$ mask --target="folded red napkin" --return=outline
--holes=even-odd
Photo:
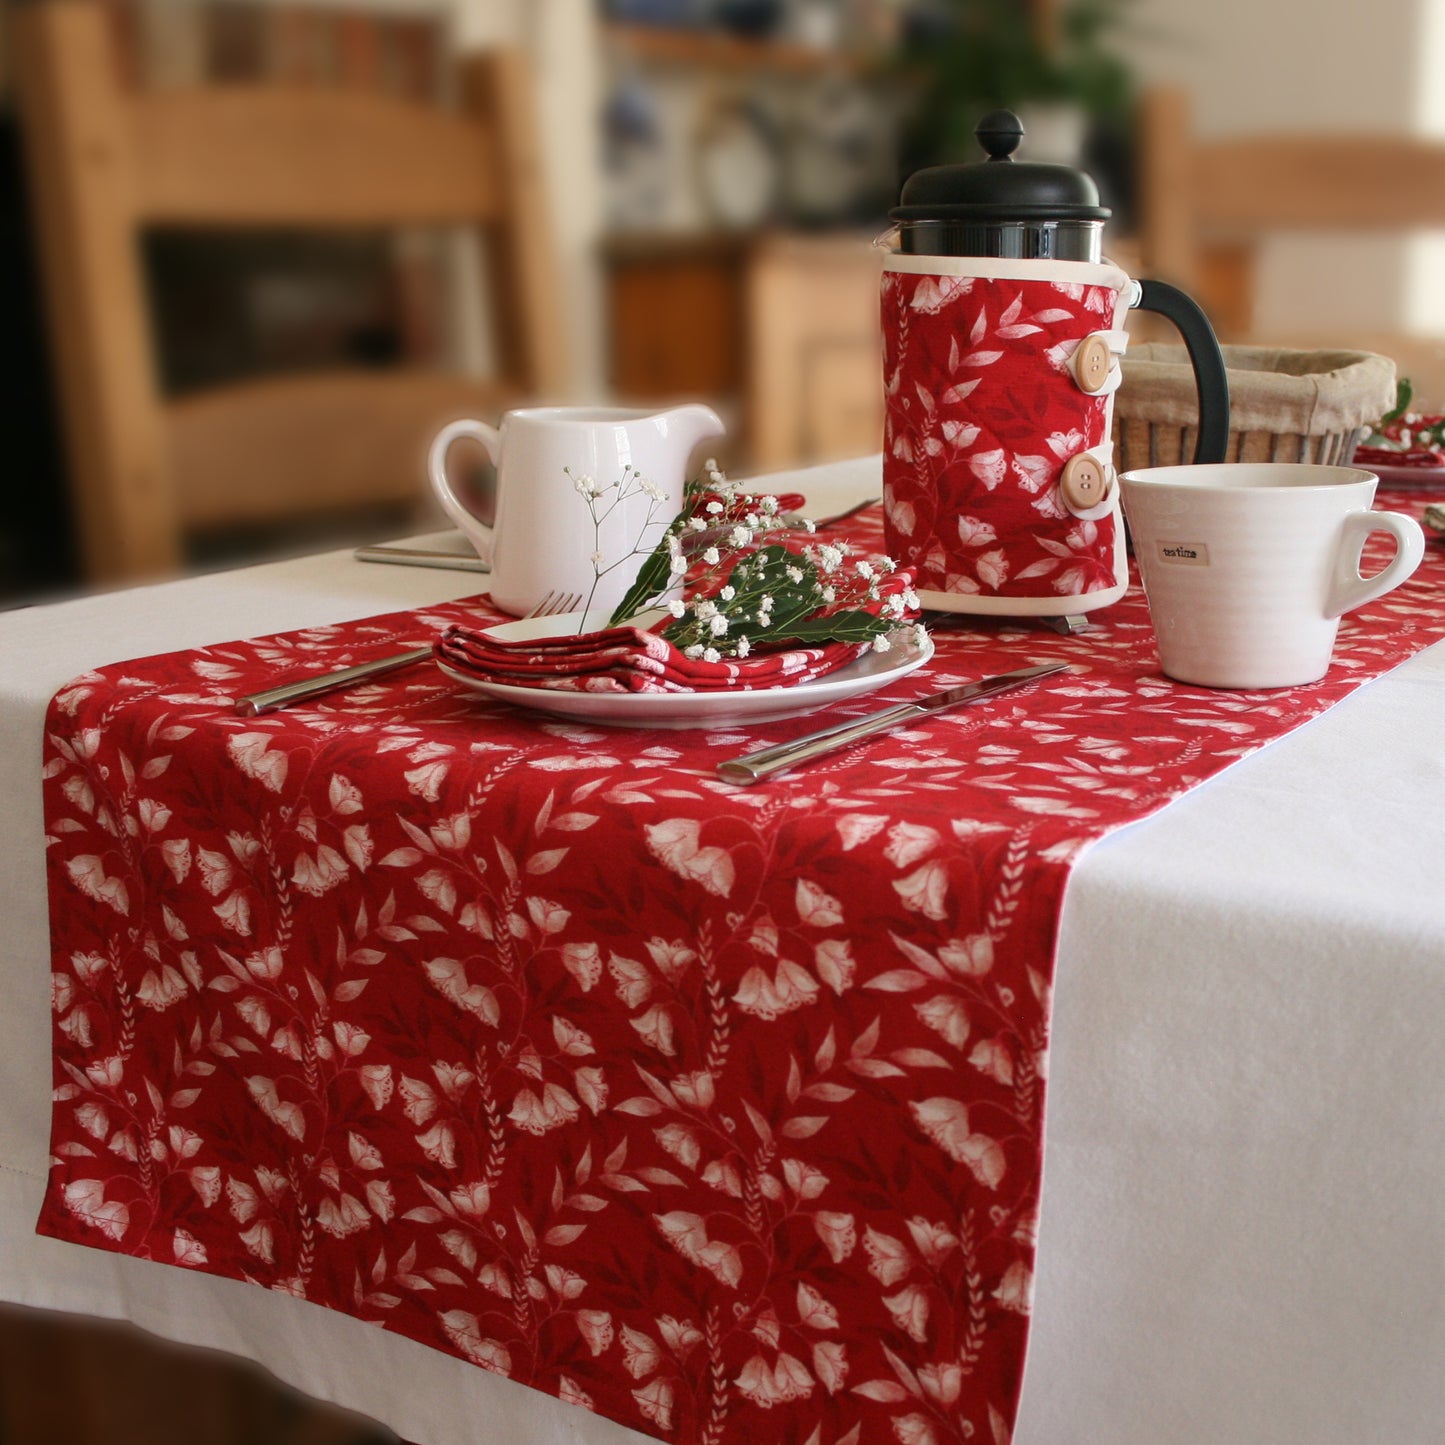
[[[760,649],[745,658],[724,658],[714,662],[689,657],[660,634],[624,625],[586,634],[514,640],[454,625],[436,643],[436,655],[443,664],[484,681],[513,686],[584,692],[695,692],[768,688],[810,681],[846,665],[870,649],[868,642],[827,642],[815,646]]]

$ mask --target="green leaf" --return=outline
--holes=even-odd
[[[1407,378],[1402,377],[1397,380],[1397,385],[1395,403],[1392,409],[1381,418],[1380,426],[1383,426],[1400,418],[1409,410],[1413,397],[1413,386],[1411,381]]]
[[[812,644],[829,641],[861,642],[889,632],[899,624],[893,619],[880,617],[862,610],[845,610],[825,616],[808,618],[795,625],[786,635],[788,641]]]
[[[617,626],[640,611],[665,591],[671,578],[671,554],[667,544],[677,524],[675,520],[642,564],[635,580],[609,619],[608,626]]]

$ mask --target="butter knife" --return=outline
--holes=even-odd
[[[1070,664],[1061,662],[1017,670],[950,689],[864,717],[833,726],[720,763],[716,771],[724,781],[747,786],[911,721],[918,721],[952,707],[967,704],[1053,674],[1069,670]]]
[[[490,565],[477,555],[437,549],[426,549],[387,545],[358,546],[353,553],[356,560],[367,562],[386,563],[444,570],[457,570],[484,573],[490,572]]]

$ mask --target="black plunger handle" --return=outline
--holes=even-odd
[[[1230,400],[1225,366],[1218,341],[1205,314],[1195,301],[1177,287],[1155,280],[1142,280],[1138,308],[1162,314],[1178,329],[1184,341],[1195,377],[1199,408],[1199,421],[1193,464],[1220,463],[1225,461],[1230,427]]]

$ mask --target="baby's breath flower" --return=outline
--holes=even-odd
[[[685,512],[669,522],[653,520],[657,503],[667,501],[663,491],[629,464],[609,486],[599,488],[589,476],[573,476],[574,485],[585,496],[595,524],[603,507],[639,494],[648,498],[648,526],[658,526],[660,538],[649,555],[640,540],[630,555],[648,558],[616,616],[620,622],[633,609],[649,603],[665,610],[663,633],[690,658],[749,657],[767,644],[778,645],[801,618],[837,620],[833,635],[863,639],[899,626],[894,638],[901,639],[908,609],[917,606],[916,594],[892,584],[885,598],[879,582],[896,570],[891,559],[851,560],[855,553],[844,538],[818,539],[803,547],[770,539],[768,534],[798,523],[782,516],[779,498],[749,492],[744,484],[730,483],[711,458],[704,474],[687,484]],[[709,569],[697,581],[692,597],[680,587],[695,561]],[[604,567],[600,553],[592,558],[600,581]],[[872,644],[883,652],[890,646],[886,637]]]
[[[603,554],[599,551],[594,551],[591,555],[591,561],[595,567],[601,567],[605,559]]]
[[[872,639],[872,651],[879,653],[885,653],[890,650],[891,644],[887,634],[880,633]]]

